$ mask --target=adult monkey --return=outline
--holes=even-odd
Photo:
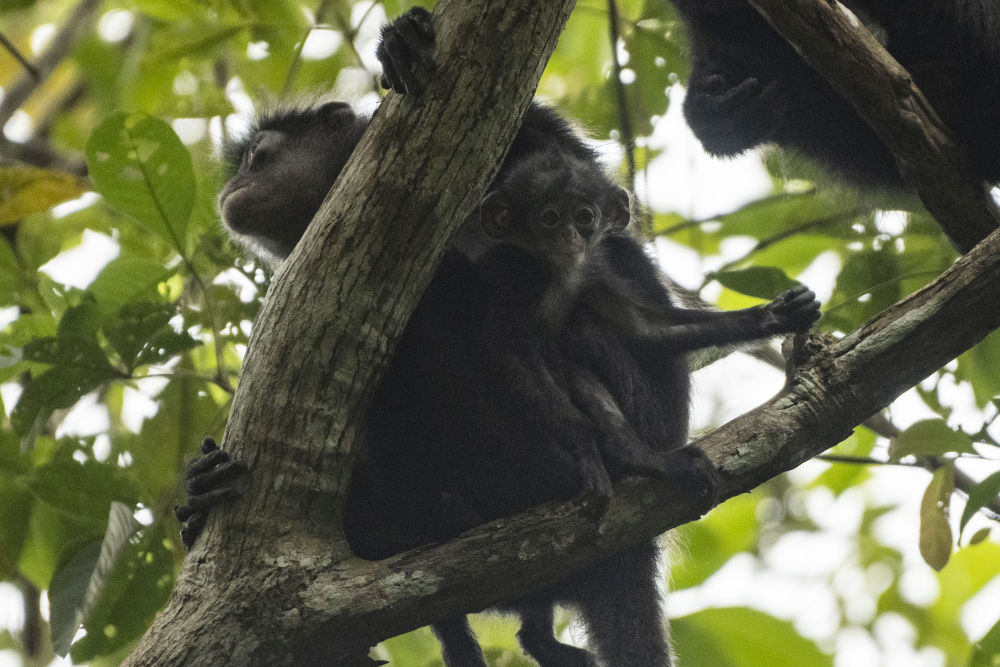
[[[359,556],[381,558],[430,541],[446,539],[490,519],[580,492],[607,494],[603,478],[635,472],[662,474],[700,494],[708,491],[696,450],[685,450],[687,418],[687,349],[806,329],[819,313],[811,293],[799,289],[768,306],[737,313],[693,313],[675,308],[638,243],[624,234],[604,236],[603,220],[617,233],[629,223],[629,198],[603,176],[592,151],[555,113],[533,106],[483,206],[482,217],[500,246],[449,251],[409,324],[371,408],[366,429],[367,454],[359,463],[347,510],[347,535]],[[252,247],[275,260],[289,255],[367,123],[341,103],[281,111],[266,118],[228,154],[237,171],[219,197],[225,223]],[[655,545],[650,544],[608,560],[551,588],[509,606],[523,616],[522,643],[544,665],[593,664],[588,652],[559,644],[552,635],[552,604],[566,600],[584,611],[597,650],[611,665],[670,664],[657,598]],[[433,34],[427,14],[417,9],[396,22],[379,48],[388,81],[414,93],[430,61],[411,52],[428,46]],[[225,483],[238,468],[208,441],[206,457],[192,466],[184,539],[188,545],[197,534],[206,509],[234,493]],[[530,219],[560,235],[573,222],[588,243],[573,246],[570,264],[581,275],[553,278],[546,270],[568,257],[559,249],[511,257],[507,247],[534,252],[540,237],[520,224]],[[483,665],[481,652],[462,615],[435,623],[449,665]],[[508,337],[502,327],[513,321],[524,324]],[[472,224],[465,240],[483,240]],[[538,320],[557,336],[533,329]],[[573,334],[564,346],[562,331]]]
[[[892,156],[875,134],[842,97],[804,61],[746,0],[673,0],[690,38],[692,68],[684,110],[688,123],[709,153],[729,157],[766,142],[803,153],[857,184],[897,188],[903,183]],[[1000,182],[1000,73],[1000,5],[993,0],[939,0],[915,3],[908,0],[844,0],[883,40],[887,50],[907,69],[945,123],[955,132],[968,151],[974,171],[984,182]]]

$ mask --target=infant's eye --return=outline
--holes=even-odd
[[[541,215],[541,221],[543,226],[550,229],[555,228],[560,223],[560,216],[558,211],[552,208],[546,208]]]

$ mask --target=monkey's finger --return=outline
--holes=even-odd
[[[216,449],[207,453],[204,456],[196,458],[189,463],[187,470],[187,477],[189,478],[203,473],[213,468],[230,460],[228,453],[222,450]]]
[[[195,495],[219,487],[225,482],[231,480],[247,471],[247,467],[243,463],[236,461],[227,461],[212,469],[196,475],[188,477],[187,488],[189,495]]]
[[[792,306],[797,308],[804,307],[814,302],[817,302],[815,293],[811,289],[803,287],[803,289],[795,293],[791,294],[791,298],[788,303]]]
[[[388,27],[384,32],[380,43],[376,50],[376,55],[383,68],[382,80],[381,83],[383,87],[398,93],[406,94],[406,89],[396,70],[393,60],[386,46],[387,39],[391,39],[389,36]]]
[[[756,96],[760,88],[759,81],[755,78],[750,77],[745,79],[735,86],[730,88],[717,96],[718,101],[721,106],[732,107],[737,107],[742,106],[750,99]]]
[[[199,513],[201,514],[192,514],[182,527],[181,532],[181,536],[182,542],[186,550],[190,550],[199,535],[203,529],[207,519],[207,514]]]
[[[382,50],[382,62],[384,71],[392,84],[392,89],[397,92],[414,95],[419,94],[424,88],[418,72],[418,55],[412,52],[399,31],[391,30],[384,33],[381,46]]]
[[[432,20],[431,13],[423,7],[417,6],[410,9],[405,16],[426,41],[430,42],[435,40],[435,32]]]
[[[208,454],[214,451],[220,450],[214,438],[210,436],[206,436],[203,440],[201,444],[201,450],[203,454]]]
[[[188,500],[188,506],[192,516],[214,508],[219,505],[231,502],[240,498],[241,494],[237,489],[229,487],[225,487],[208,491],[202,494],[190,496]]]
[[[183,522],[187,520],[194,512],[189,506],[185,505],[178,506],[176,504],[173,509],[174,509],[174,514],[178,521]]]

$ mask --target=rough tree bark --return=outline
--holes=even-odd
[[[533,588],[700,515],[708,508],[652,480],[627,480],[620,484],[607,514],[595,523],[571,503],[553,503],[479,528],[447,544],[424,547],[375,564],[351,558],[339,522],[360,420],[388,353],[453,230],[478,199],[511,135],[573,2],[438,2],[440,76],[420,99],[390,99],[383,105],[303,242],[277,275],[256,326],[226,435],[226,447],[254,470],[232,512],[216,513],[186,561],[170,603],[125,664],[211,665],[362,664],[368,645],[457,611],[476,609],[521,596]],[[833,344],[814,338],[799,346],[798,366],[780,396],[698,441],[723,473],[722,499],[746,491],[841,441],[853,427],[1000,325],[1000,235],[997,231],[933,283]]]

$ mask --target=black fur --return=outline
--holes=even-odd
[[[629,197],[603,175],[592,150],[556,112],[532,104],[480,211],[464,226],[463,243],[449,249],[410,320],[370,409],[363,432],[365,441],[347,502],[345,530],[356,554],[378,560],[424,543],[449,539],[473,527],[550,500],[576,497],[599,512],[610,491],[610,479],[633,473],[665,475],[694,494],[712,494],[712,469],[697,450],[686,449],[689,375],[684,353],[692,349],[805,329],[819,314],[811,293],[800,289],[765,307],[732,313],[707,313],[677,309],[641,245],[625,231],[629,221]],[[330,104],[270,115],[255,128],[253,136],[227,153],[237,170],[219,197],[224,222],[253,247],[279,259],[288,256],[368,122],[341,105]],[[522,616],[521,645],[544,666],[596,665],[588,652],[558,643],[552,633],[552,605],[563,602],[580,609],[594,648],[606,665],[670,665],[657,585],[657,548],[648,544],[609,559],[508,607]],[[448,666],[484,665],[481,651],[462,614],[434,624]],[[576,229],[585,240],[570,263],[536,231],[554,221]],[[386,81],[411,92],[420,86],[399,53]],[[202,492],[215,481],[196,465],[192,488]],[[198,531],[186,530],[185,545]],[[307,201],[298,201],[303,186]]]
[[[684,110],[688,122],[709,153],[730,157],[767,141],[800,152],[859,184],[899,187],[902,180],[890,154],[871,129],[835,91],[784,41],[745,0],[673,0],[686,26],[691,46],[692,70]],[[844,2],[883,35],[887,50],[906,68],[942,118],[966,146],[977,174],[988,183],[1000,180],[1000,18],[1000,5],[994,0],[848,0]]]

